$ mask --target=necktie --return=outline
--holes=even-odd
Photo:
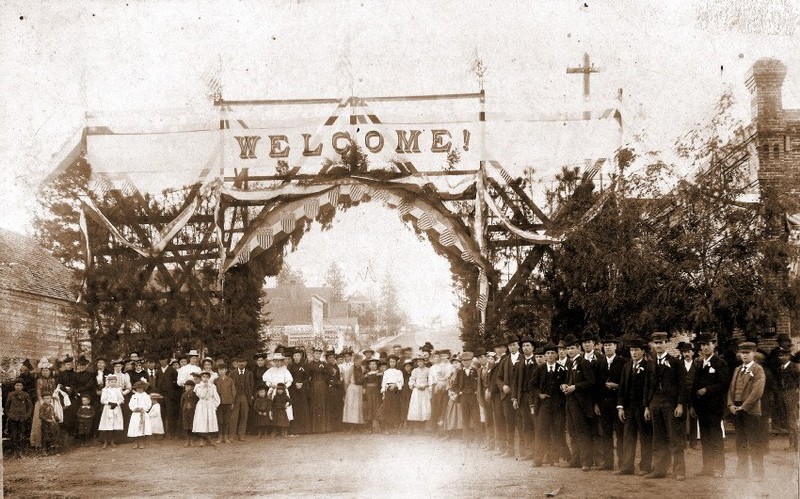
[[[244,373],[243,369],[239,369],[239,374],[241,375],[245,374]]]
[[[554,366],[548,366],[548,372],[552,373],[553,371],[554,373]]]

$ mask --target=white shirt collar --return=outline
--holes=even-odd
[[[616,354],[614,354],[614,355],[610,357],[606,357],[606,361],[609,365],[613,362],[616,357]]]
[[[752,361],[747,364],[744,364],[743,367],[748,371],[750,370],[755,362],[753,361]]]
[[[710,365],[710,362],[714,355],[713,352],[706,360],[704,357],[703,362],[703,367]]]
[[[595,360],[595,354],[593,350],[592,352],[588,353],[584,353],[584,358],[589,361],[591,361]]]

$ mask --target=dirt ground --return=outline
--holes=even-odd
[[[7,497],[56,496],[60,497],[225,496],[248,496],[439,497],[545,496],[547,492],[562,488],[557,497],[772,497],[785,498],[798,497],[798,463],[796,454],[785,450],[785,439],[772,439],[770,452],[766,459],[767,480],[759,485],[732,475],[736,462],[731,439],[727,439],[727,476],[723,479],[692,477],[700,462],[700,451],[686,449],[688,478],[684,483],[670,479],[648,480],[634,476],[615,476],[607,472],[551,467],[533,468],[530,462],[497,457],[459,440],[439,440],[428,434],[403,435],[332,434],[261,440],[250,436],[247,442],[221,445],[217,448],[184,448],[181,442],[168,440],[138,451],[129,443],[114,449],[80,448],[58,456],[6,459],[4,463],[4,487]]]

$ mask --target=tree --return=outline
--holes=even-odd
[[[303,284],[304,282],[304,278],[301,271],[293,269],[288,264],[284,262],[277,276],[277,282],[280,284],[287,284],[291,282],[297,282]]]
[[[334,301],[343,301],[344,297],[344,292],[347,285],[346,277],[338,263],[334,261],[330,265],[325,274],[325,281],[328,286],[332,288]]]
[[[388,271],[382,280],[380,292],[380,300],[378,306],[378,324],[385,329],[387,335],[394,335],[399,333],[400,327],[404,325],[405,321],[405,313],[400,309],[396,287]]]

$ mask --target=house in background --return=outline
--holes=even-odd
[[[70,317],[70,308],[74,306],[76,298],[72,291],[71,271],[37,244],[34,239],[11,231],[0,229],[0,356],[5,362],[28,358],[36,366],[36,359],[43,357],[59,357],[73,353],[71,338]]]
[[[359,323],[356,312],[347,301],[334,301],[332,287],[307,287],[299,279],[290,279],[266,290],[266,303],[263,310],[267,313],[270,321],[264,332],[269,344],[273,347],[279,344],[290,346],[323,346],[339,351],[348,346],[358,348]]]

